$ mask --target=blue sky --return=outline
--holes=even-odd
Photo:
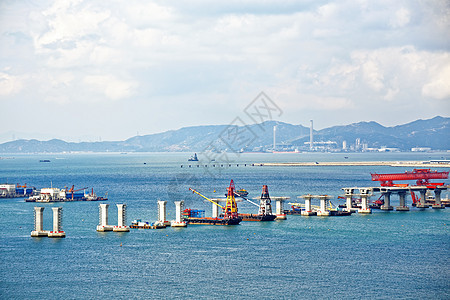
[[[446,1],[242,1],[47,1],[7,1],[0,2],[0,100],[2,115],[0,122],[0,142],[20,138],[60,138],[71,141],[122,140],[138,134],[149,134],[192,125],[229,124],[262,90],[284,111],[279,121],[307,125],[312,118],[317,128],[374,120],[386,126],[390,126],[450,113],[450,4]]]

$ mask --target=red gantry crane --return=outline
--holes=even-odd
[[[432,179],[447,179],[450,172],[443,172],[433,171],[429,169],[415,169],[412,171],[406,171],[405,173],[387,174],[371,174],[372,178],[372,181],[380,181],[381,186],[388,187],[394,187],[396,186],[401,187],[405,187],[409,184],[396,184],[392,181],[416,180],[416,186],[426,186],[429,188],[433,188],[437,186],[441,186],[445,183],[430,183],[429,180]]]

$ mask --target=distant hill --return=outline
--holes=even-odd
[[[218,151],[246,151],[271,149],[273,142],[273,127],[277,125],[276,134],[277,147],[286,149],[293,148],[308,149],[310,145],[304,144],[309,141],[309,128],[276,121],[267,121],[260,124],[255,124],[245,127],[241,126],[215,125],[186,127],[161,133],[133,137],[124,141],[90,142],[73,143],[55,139],[47,141],[29,140],[18,140],[0,144],[0,153],[48,153],[81,151],[104,152],[137,152],[178,151],[199,152],[207,150]],[[362,122],[341,126],[335,126],[314,132],[314,142],[327,141],[335,142],[336,147],[341,149],[343,140],[352,145],[358,139],[369,147],[376,148],[384,147],[398,148],[402,150],[409,150],[414,147],[427,147],[437,150],[445,150],[450,149],[450,118],[438,117],[426,120],[419,120],[409,123],[392,127],[385,127],[375,122]]]

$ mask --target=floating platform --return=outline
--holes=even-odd
[[[147,222],[143,222],[140,220],[134,220],[130,226],[129,227],[129,228],[134,229],[162,229],[167,227],[166,225],[160,222],[157,222],[150,224]]]

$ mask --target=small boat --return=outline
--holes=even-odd
[[[198,158],[196,153],[195,152],[193,157],[192,155],[188,160],[189,161],[198,161]]]
[[[52,162],[50,160],[44,159],[45,160],[41,160],[38,162]]]

